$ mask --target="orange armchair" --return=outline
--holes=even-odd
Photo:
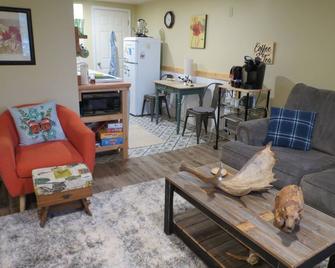
[[[80,118],[76,113],[61,105],[57,105],[57,114],[67,139],[60,141],[53,141],[37,144],[25,146],[20,146],[15,124],[8,110],[0,115],[0,175],[11,197],[20,197],[20,211],[24,210],[25,202],[25,195],[34,192],[32,180],[32,170],[38,168],[84,162],[93,173],[95,162],[95,136],[93,132],[83,124]]]

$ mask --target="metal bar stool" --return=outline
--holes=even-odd
[[[143,100],[142,111],[142,117],[144,114],[145,104],[148,102],[150,106],[151,122],[153,121],[155,108],[155,95],[145,95]],[[161,112],[162,108],[162,104],[164,101],[167,112],[169,118],[171,118],[169,111],[166,95],[162,93],[160,94],[159,95],[159,111]]]
[[[145,115],[144,114],[145,104],[148,102],[150,106],[151,122],[153,121],[155,108],[155,99],[156,95],[144,95],[143,103],[142,107],[142,111],[141,116]],[[162,108],[162,104],[164,101],[165,105],[169,119],[171,118],[167,101],[166,94],[162,93],[160,94],[159,95],[159,111],[161,114]],[[165,78],[173,78],[173,75],[169,74],[165,74],[161,76],[161,79]]]

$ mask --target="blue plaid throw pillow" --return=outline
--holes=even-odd
[[[271,115],[267,135],[264,144],[271,142],[273,146],[287,147],[306,151],[310,150],[311,144],[312,135],[316,114],[315,112],[309,112],[297,110],[292,110],[281,108],[271,108]]]

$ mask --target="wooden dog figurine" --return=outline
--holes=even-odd
[[[277,194],[275,199],[274,218],[274,226],[275,226],[283,231],[288,233],[292,232],[295,228],[299,224],[302,217],[303,208],[304,204],[303,193],[300,187],[296,185],[288,185],[280,190]]]

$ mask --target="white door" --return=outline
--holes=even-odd
[[[109,73],[111,54],[111,44],[110,40],[111,32],[114,31],[116,35],[116,42],[118,50],[119,69],[118,76],[122,77],[123,73],[123,39],[128,36],[130,36],[130,10],[115,9],[99,7],[92,7],[92,19],[93,45],[94,69],[105,73]]]

